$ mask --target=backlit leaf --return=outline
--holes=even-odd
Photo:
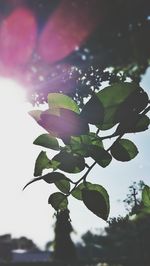
[[[115,143],[114,144],[111,149],[111,153],[113,157],[117,160],[122,161],[129,161],[133,159],[138,153],[138,149],[137,148],[133,142],[127,139],[121,139]]]
[[[90,147],[89,150],[89,156],[93,158],[96,162],[97,163],[102,167],[105,167],[109,165],[112,159],[111,155],[105,150],[103,148],[95,146],[96,145],[94,145]]]
[[[65,175],[61,173],[57,172],[52,172],[47,174],[43,176],[42,175],[42,179],[46,182],[50,184],[52,183],[59,182],[61,180],[67,179]]]
[[[36,139],[33,143],[33,144],[41,146],[55,150],[59,150],[60,148],[59,149],[59,144],[56,138],[53,137],[48,134],[43,134],[41,135],[37,138]]]
[[[48,158],[46,154],[47,153],[43,151],[42,150],[36,160],[35,165],[34,172],[34,176],[40,176],[42,173],[44,169],[48,169],[51,168],[50,162],[51,162]]]
[[[83,189],[82,191],[82,195],[83,201],[86,207],[96,215],[104,220],[107,220],[109,214],[107,206],[107,203],[101,192],[94,190]]]
[[[103,144],[101,138],[99,137],[94,133],[90,133],[87,135],[82,135],[78,137],[71,137],[71,138],[70,142],[68,146],[69,146],[71,151],[77,154],[83,155],[85,157],[89,157],[88,149],[89,150],[92,144],[94,148],[95,146],[99,147],[103,147]]]
[[[79,113],[79,108],[75,101],[73,99],[66,95],[59,93],[49,93],[48,96],[48,100],[49,108],[52,109],[58,109],[63,108],[68,109],[77,113]]]
[[[150,118],[145,115],[140,114],[133,116],[129,116],[128,119],[119,124],[116,130],[116,134],[121,135],[119,134],[128,133],[133,133],[140,132],[144,131],[148,129],[150,122]]]
[[[85,162],[84,158],[80,155],[75,155],[77,154],[70,153],[66,151],[61,151],[60,153],[55,156],[54,156],[53,160],[59,162],[59,169],[66,172],[71,173],[77,173],[82,171],[85,167]]]
[[[144,189],[142,191],[142,201],[145,207],[150,207],[150,187],[146,185],[145,185]]]
[[[51,194],[48,200],[48,203],[52,205],[52,206],[56,211],[61,210],[62,210],[66,209],[68,204],[68,200],[66,196],[63,194],[59,192],[54,192],[56,193]]]
[[[112,85],[107,87],[100,91],[97,95],[100,101],[103,105],[104,109],[104,119],[102,124],[103,126],[106,125],[110,124],[110,126],[116,122],[117,123],[118,122],[116,119],[116,113],[122,104],[129,96],[132,92],[138,89],[138,87],[136,84],[125,82],[118,82],[120,83],[115,83]],[[107,129],[109,128],[108,126]]]
[[[60,111],[59,115],[55,115],[50,113],[50,111],[45,111],[41,114],[40,119],[41,117],[40,121],[38,121],[39,124],[51,134],[52,134],[62,139],[64,140],[62,141],[68,142],[71,136],[77,136],[88,133],[89,129],[87,122],[78,114],[70,110],[64,109],[60,109]]]
[[[107,205],[107,210],[109,214],[110,209],[109,196],[105,188],[102,186],[98,184],[93,184],[89,182],[84,182],[80,184],[75,188],[76,189],[71,192],[72,196],[79,200],[83,200],[82,193],[83,189],[87,189],[89,190],[96,191],[100,192],[103,196]]]
[[[62,192],[66,194],[68,194],[70,190],[70,182],[66,179],[62,179],[60,180],[55,182],[56,187]]]

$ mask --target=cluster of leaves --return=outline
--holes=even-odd
[[[48,92],[59,92],[61,91],[66,94],[73,94],[76,100],[82,103],[83,97],[87,97],[92,91],[91,86],[95,89],[100,87],[100,82],[105,80],[105,76],[107,81],[117,80],[117,73],[122,72],[124,76],[130,78],[136,82],[139,83],[142,76],[150,64],[150,37],[150,22],[149,18],[150,2],[146,0],[141,1],[139,0],[115,0],[112,2],[111,0],[107,0],[102,3],[104,8],[103,17],[103,23],[99,23],[96,30],[91,34],[86,42],[76,51],[75,51],[61,61],[56,63],[60,69],[62,68],[61,73],[56,71],[54,65],[49,71],[49,81],[45,82],[45,86],[35,86],[33,89],[33,94],[38,95],[38,101],[42,103],[47,100],[47,96]],[[37,5],[37,1],[33,0],[28,0],[27,3],[37,14],[39,20],[46,19],[58,1],[45,1],[41,4],[43,8],[38,11],[40,5]],[[82,85],[79,79],[77,82],[78,75],[76,72],[72,76],[72,71],[66,72],[64,76],[64,62],[71,66],[75,66],[87,74],[87,79]],[[113,66],[113,75],[106,75],[105,69]],[[93,74],[89,69],[92,65],[96,72],[98,69],[97,75]],[[63,85],[62,80],[62,75],[66,80]],[[55,75],[55,81],[53,85],[52,81]],[[33,97],[29,94],[29,101]],[[36,97],[33,102],[37,102]],[[76,80],[74,83],[74,75]],[[102,15],[100,10],[100,16]]]
[[[96,164],[104,168],[111,164],[112,158],[123,162],[132,160],[138,153],[138,149],[132,141],[122,137],[126,133],[134,133],[144,131],[148,128],[150,121],[146,114],[150,109],[148,96],[144,90],[134,83],[123,82],[119,82],[105,88],[98,93],[94,93],[87,103],[83,107],[81,111],[76,102],[66,95],[57,93],[49,93],[48,100],[49,109],[45,111],[35,110],[29,113],[37,122],[41,126],[49,133],[43,134],[34,141],[34,145],[39,145],[46,148],[55,150],[59,152],[50,160],[45,151],[41,151],[36,161],[35,165],[34,174],[35,178],[28,183],[25,187],[34,182],[39,180],[43,180],[49,184],[55,184],[59,191],[50,195],[48,202],[56,211],[63,210],[68,208],[68,197],[71,195],[77,199],[82,201],[89,210],[102,219],[107,220],[109,213],[109,197],[105,188],[98,184],[93,184],[87,181],[87,176]],[[67,177],[65,173],[77,174],[84,171],[80,178],[76,181]],[[106,150],[105,145],[105,139],[114,138],[114,142]],[[101,136],[101,131],[106,131],[112,128],[115,130],[111,135]],[[93,159],[93,163],[89,166],[87,163],[87,158]],[[44,169],[51,169],[50,173],[43,175]],[[61,147],[59,139],[62,140],[63,144]]]

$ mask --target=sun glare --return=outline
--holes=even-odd
[[[15,81],[13,80],[0,77],[0,110],[11,109],[12,111],[12,112],[19,109],[20,106],[24,103],[25,103],[25,91],[21,85]]]

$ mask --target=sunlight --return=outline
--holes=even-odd
[[[5,109],[10,110],[10,108],[12,112],[17,111],[19,111],[19,109],[24,102],[25,104],[25,98],[26,100],[25,93],[26,95],[25,91],[21,85],[15,81],[11,79],[5,78],[0,77],[0,110],[2,110],[4,111]]]

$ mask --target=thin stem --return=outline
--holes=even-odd
[[[111,151],[109,150],[121,139],[124,134],[123,132],[122,134],[118,136],[118,137],[113,143],[107,150],[107,151]]]
[[[97,136],[99,134],[100,130],[101,129],[97,129],[96,134]]]

